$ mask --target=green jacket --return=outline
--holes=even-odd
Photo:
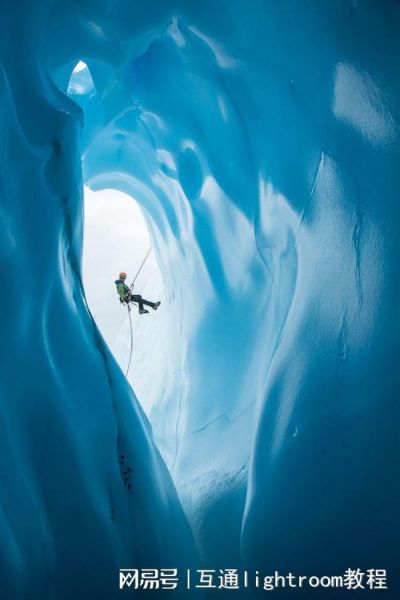
[[[116,286],[118,295],[119,295],[122,301],[126,301],[127,297],[130,292],[130,288],[121,280],[119,279],[115,281]]]

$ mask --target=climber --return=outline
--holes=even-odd
[[[120,298],[120,302],[130,304],[128,303],[133,302],[138,303],[139,309],[139,314],[145,314],[149,312],[148,310],[144,309],[144,305],[150,306],[153,310],[157,310],[160,305],[160,300],[154,303],[150,301],[143,299],[141,295],[132,294],[130,288],[125,284],[125,280],[128,275],[124,272],[119,273],[119,279],[115,281],[117,292]]]

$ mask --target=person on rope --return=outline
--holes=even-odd
[[[136,294],[132,294],[131,290],[125,282],[127,275],[124,271],[119,274],[119,279],[115,281],[116,286],[119,297],[121,303],[127,303],[134,302],[138,304],[139,308],[139,314],[145,314],[150,312],[144,308],[144,305],[150,306],[153,310],[157,310],[160,305],[160,301],[153,302],[143,299],[141,295]]]

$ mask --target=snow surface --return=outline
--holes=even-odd
[[[1,328],[7,346],[3,352],[0,452],[2,488],[0,522],[1,584],[6,598],[117,598],[116,575],[120,566],[206,565],[211,568],[232,567],[312,574],[339,574],[348,568],[386,568],[391,574],[391,599],[398,596],[399,485],[398,481],[400,240],[399,235],[400,4],[396,1],[260,0],[195,0],[23,2],[1,7],[3,29],[0,116],[4,138],[0,150],[1,222],[0,257],[4,286]],[[132,372],[144,374],[132,383],[148,413],[150,423],[88,312],[81,284],[82,180],[93,189],[113,188],[130,194],[142,207],[163,279],[163,304],[148,333],[139,331],[141,351],[135,354]],[[143,356],[156,346],[157,372]],[[79,61],[88,65],[72,74]]]

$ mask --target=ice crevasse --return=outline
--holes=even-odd
[[[2,598],[118,598],[117,576],[120,566],[231,567],[312,574],[338,574],[350,567],[387,569],[391,576],[388,597],[397,597],[398,487],[399,312],[400,4],[394,0],[308,0],[229,0],[89,1],[22,0],[1,4],[0,268],[3,284],[1,322],[2,337],[0,435],[0,593]],[[165,348],[157,382],[150,390],[146,416],[88,312],[81,279],[83,181],[94,189],[113,188],[132,194],[143,210],[163,277],[170,318],[161,338]],[[87,66],[71,75],[79,60]]]

